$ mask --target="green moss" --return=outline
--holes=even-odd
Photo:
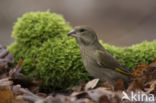
[[[23,17],[18,19],[17,23],[15,24],[13,28],[12,37],[16,39],[16,41],[21,43],[30,47],[31,46],[39,46],[46,41],[48,40],[46,39],[57,37],[61,38],[62,36],[63,35],[68,32],[71,28],[67,22],[66,22],[62,16],[54,13],[52,14],[49,12],[30,12],[32,13],[27,13],[23,15]]]
[[[15,41],[15,42],[11,44],[8,48],[9,50],[14,56],[16,60],[16,64],[20,59],[23,59],[24,60],[22,65],[23,69],[23,72],[28,75],[32,72],[33,69],[35,69],[35,62],[37,61],[35,61],[38,50],[38,48],[34,46],[28,47],[24,45],[22,45],[22,44]]]
[[[31,13],[27,13],[22,16],[24,17],[19,18],[15,24],[13,30],[12,35],[15,39],[15,42],[11,44],[8,48],[10,52],[15,56],[16,62],[21,58],[24,60],[22,66],[24,75],[30,78],[37,77],[43,80],[46,87],[50,90],[54,90],[58,89],[61,90],[65,90],[70,87],[79,83],[79,80],[86,81],[92,77],[85,71],[81,58],[79,48],[74,38],[69,37],[65,34],[71,30],[71,26],[67,23],[61,15],[56,14],[52,14],[49,12],[33,12]],[[130,69],[135,68],[138,63],[149,63],[156,58],[156,41],[151,42],[145,42],[129,47],[123,48],[112,46],[108,44],[101,42],[104,47],[105,47],[107,51],[117,58],[122,64]]]
[[[43,80],[45,85],[48,89],[49,90],[54,90],[58,89],[61,90],[65,90],[69,87],[70,87],[79,83],[78,81],[81,80],[85,80],[83,81],[89,80],[90,76],[89,75],[85,70],[82,63],[80,53],[78,46],[76,42],[73,38],[68,37],[67,34],[71,29],[71,27],[64,19],[61,15],[56,14],[52,14],[49,12],[33,12],[31,13],[27,13],[25,14],[20,18],[18,20],[15,24],[13,28],[12,37],[15,38],[15,42],[11,44],[8,48],[9,50],[14,56],[16,60],[16,64],[19,60],[19,59],[23,59],[23,65],[22,63],[23,72],[28,78],[32,78],[35,77],[39,78]]]
[[[137,65],[137,64],[142,63],[148,64],[155,60],[156,60],[156,42],[155,40],[151,42],[149,42],[145,41],[139,44],[133,45],[129,47],[122,47],[124,48],[112,46],[108,44],[102,43],[101,41],[101,43],[106,49],[106,50],[119,60],[120,63],[126,67],[130,69],[134,69]]]
[[[74,39],[69,39],[68,37],[64,37],[64,39],[63,40],[57,39],[53,39],[53,41],[49,40],[45,43],[42,46],[39,51],[39,54],[37,58],[37,62],[38,66],[37,70],[39,74],[38,75],[41,79],[45,80],[45,85],[48,86],[52,87],[54,89],[58,89],[62,90],[64,89],[78,84],[80,80],[87,81],[85,80],[89,80],[90,76],[89,75],[85,70],[85,69],[82,64],[80,53],[80,51],[78,48],[78,46]]]

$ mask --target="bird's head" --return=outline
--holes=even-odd
[[[78,26],[74,27],[72,31],[68,33],[68,36],[72,36],[72,37],[76,38],[77,42],[81,45],[90,45],[98,41],[97,38],[96,34],[94,30],[87,26]]]

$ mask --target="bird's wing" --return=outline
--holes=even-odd
[[[122,67],[118,61],[111,55],[107,52],[105,51],[100,50],[96,50],[96,58],[97,56],[96,60],[98,64],[105,68],[109,68],[117,71],[124,74],[129,75],[130,73],[127,69]]]

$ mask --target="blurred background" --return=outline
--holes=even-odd
[[[36,11],[45,11],[49,10],[52,12],[58,13],[63,15],[68,22],[73,26],[80,25],[88,25],[93,28],[97,33],[100,40],[101,38],[104,42],[118,46],[128,46],[134,44],[139,43],[145,40],[149,40],[150,41],[156,39],[156,0],[0,0],[0,44],[5,45],[5,46],[14,41],[11,37],[12,28],[18,17],[21,17],[25,12]]]

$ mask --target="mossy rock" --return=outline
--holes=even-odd
[[[15,42],[8,47],[9,51],[13,54],[17,63],[20,59],[24,59],[22,67],[23,69],[23,73],[30,78],[36,77],[43,80],[47,90],[55,90],[66,91],[68,88],[78,84],[80,80],[83,81],[87,81],[91,79],[91,77],[86,71],[83,65],[81,58],[79,47],[74,38],[69,37],[65,34],[71,30],[71,27],[68,22],[67,23],[61,15],[48,12],[30,12],[32,13],[27,13],[22,16],[24,17],[19,18],[15,24],[13,30],[12,35],[15,39]],[[130,47],[120,48],[122,47],[117,47],[101,42],[104,47],[105,47],[107,51],[117,58],[122,64],[130,69],[135,68],[138,63],[149,63],[156,59],[156,41],[151,42],[145,42]]]

